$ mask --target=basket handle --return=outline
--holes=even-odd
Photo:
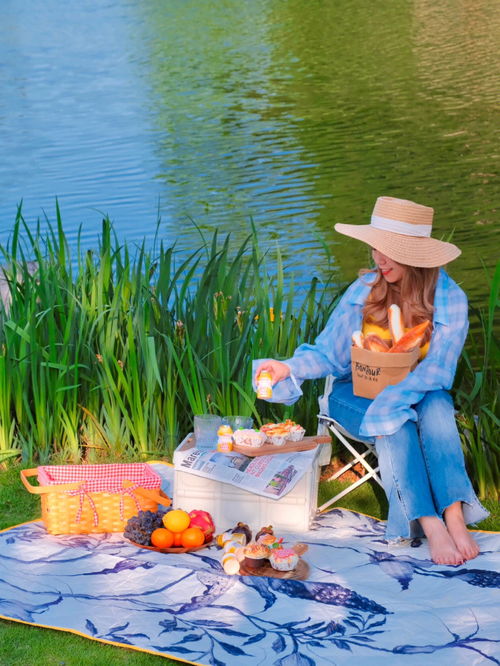
[[[135,488],[133,492],[138,494],[151,500],[159,504],[166,506],[170,506],[172,502],[171,498],[170,498],[160,490],[160,491],[139,487]],[[125,489],[136,484],[128,480],[124,480],[122,484]]]
[[[78,489],[83,484],[79,483],[58,484],[53,486],[34,486],[27,481],[27,477],[34,476],[38,474],[37,468],[33,468],[20,471],[21,480],[26,489],[32,494],[41,494],[55,492],[61,492]]]

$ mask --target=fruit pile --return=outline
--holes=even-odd
[[[201,546],[212,539],[215,529],[212,518],[208,512],[199,510],[194,510],[189,513],[180,509],[171,509],[166,512],[154,513],[150,511],[142,511],[136,516],[129,519],[124,532],[124,536],[132,541],[141,545],[152,546],[163,549],[180,547],[185,548],[192,548]]]
[[[149,510],[145,511],[140,510],[137,515],[130,518],[125,526],[124,535],[126,538],[140,545],[151,545],[150,536],[155,529],[162,527],[163,523],[164,512],[153,512]]]

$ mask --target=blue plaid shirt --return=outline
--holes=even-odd
[[[407,377],[396,385],[386,387],[371,403],[366,412],[360,430],[360,435],[371,436],[395,434],[407,420],[418,420],[413,406],[421,400],[426,392],[441,389],[449,390],[452,386],[458,360],[465,341],[468,329],[468,308],[467,297],[461,288],[441,268],[436,287],[434,302],[433,333],[427,355]],[[298,347],[292,358],[285,361],[291,370],[291,377],[274,386],[272,401],[288,404],[296,402],[302,394],[300,386],[304,380],[319,378],[332,374],[337,378],[349,378],[351,374],[351,362],[350,353],[352,332],[362,328],[362,310],[371,289],[372,274],[366,274],[350,285],[329,319],[325,328],[316,339],[314,344],[304,344]],[[262,360],[254,361],[255,369]]]

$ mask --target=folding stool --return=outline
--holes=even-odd
[[[336,438],[350,453],[354,457],[351,461],[335,473],[330,480],[335,480],[358,463],[362,465],[366,471],[365,475],[361,477],[318,508],[319,513],[364,483],[373,478],[382,488],[383,486],[379,474],[379,466],[372,467],[366,459],[371,453],[377,460],[377,454],[374,444],[367,440],[353,435],[340,425],[336,420],[329,416],[328,411],[328,400],[335,378],[331,376],[326,377],[324,393],[319,399],[320,411],[318,415],[318,434],[325,434],[328,429]],[[363,445],[362,451],[358,451],[349,440],[356,442]]]

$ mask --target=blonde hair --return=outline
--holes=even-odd
[[[388,321],[387,310],[391,304],[397,304],[401,310],[405,327],[410,328],[426,320],[432,321],[434,309],[433,305],[436,286],[440,268],[423,268],[404,265],[404,273],[399,283],[391,283],[387,282],[378,268],[375,269],[376,274],[370,293],[363,310],[363,319],[372,322],[384,328],[388,328]],[[372,274],[374,269],[364,269],[360,271],[360,275]],[[428,329],[426,340],[430,339],[431,329]]]

